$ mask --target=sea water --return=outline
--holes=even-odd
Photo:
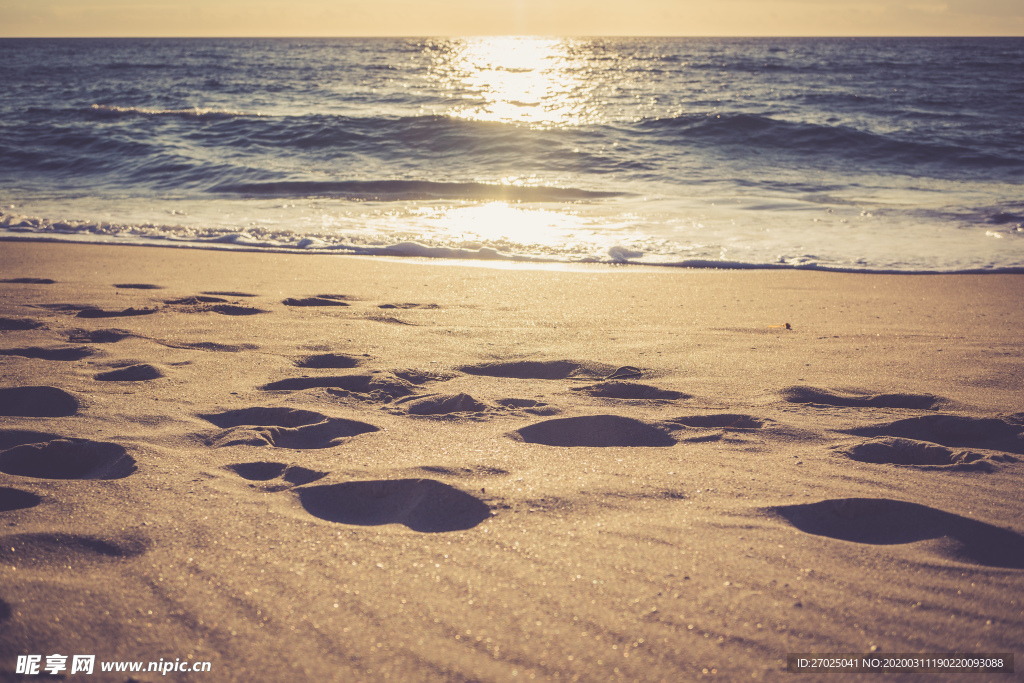
[[[502,37],[452,39],[0,39],[0,238],[542,262],[638,263],[677,266],[787,268],[912,272],[1024,271],[1024,39],[764,39],[646,38],[567,39]]]

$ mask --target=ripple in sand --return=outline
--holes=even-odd
[[[149,543],[141,537],[129,536],[106,538],[95,536],[60,533],[25,533],[0,537],[0,563],[21,568],[50,568],[58,570],[78,569],[130,559],[144,554],[149,548]]]
[[[804,532],[840,540],[873,545],[889,545],[931,541],[929,549],[952,560],[987,566],[1020,569],[1024,568],[1024,537],[1012,531],[919,504],[889,499],[850,498],[829,500],[808,504],[773,507],[766,510]]]
[[[0,512],[5,512],[34,507],[41,502],[40,496],[30,492],[8,487],[0,487]]]
[[[947,403],[946,399],[928,394],[895,393],[891,394],[867,394],[844,391],[835,391],[827,389],[805,386],[791,386],[780,391],[781,396],[788,402],[794,403],[827,405],[841,407],[874,407],[934,410]]]
[[[553,446],[574,447],[668,447],[677,444],[676,440],[662,429],[635,419],[612,415],[593,415],[549,420],[533,424],[515,431],[509,435],[524,442]]]
[[[296,493],[303,507],[312,515],[331,522],[363,526],[393,524],[401,524],[416,532],[434,533],[471,529],[491,516],[490,508],[482,501],[456,488],[432,479],[387,480],[356,481],[297,489]]]
[[[95,354],[95,350],[88,347],[23,347],[19,348],[0,349],[0,355],[11,355],[45,360],[60,361],[77,361]]]
[[[842,455],[855,461],[877,464],[888,464],[926,469],[967,470],[990,471],[994,469],[993,462],[998,460],[1003,462],[1016,461],[1013,456],[988,455],[967,450],[956,450],[928,442],[896,437],[874,439],[851,447],[843,447],[836,450]]]
[[[134,459],[129,455],[124,447],[114,443],[96,442],[84,439],[61,439],[45,442],[19,445],[0,452],[0,472],[20,476],[51,479],[96,479],[107,480],[127,477],[137,470]]]
[[[47,386],[29,386],[23,387],[0,388],[0,415],[9,416],[40,417],[59,417],[75,415],[79,409],[79,401],[72,395],[60,389]]]

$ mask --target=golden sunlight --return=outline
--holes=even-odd
[[[421,214],[442,226],[446,232],[470,241],[483,240],[490,242],[510,241],[518,244],[567,247],[574,239],[577,232],[586,229],[583,219],[574,213],[533,208],[516,207],[504,202],[490,202],[485,204],[456,207],[432,208],[421,208]]]
[[[489,37],[451,41],[435,53],[431,71],[433,78],[463,101],[445,114],[473,120],[531,124],[535,126],[577,125],[588,122],[588,108],[594,87],[585,80],[586,64],[572,55],[572,41],[556,39],[521,37]]]

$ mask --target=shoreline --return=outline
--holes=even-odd
[[[531,269],[381,258],[329,259],[307,254],[171,249],[5,240],[0,258],[0,677],[11,678],[18,655],[95,654],[98,661],[210,661],[210,673],[175,673],[174,680],[694,680],[784,680],[788,653],[1011,653],[1024,639],[1024,526],[1019,492],[1024,474],[1024,274],[913,275],[664,268]],[[171,680],[145,671],[136,680]]]

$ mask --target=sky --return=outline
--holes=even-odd
[[[1024,0],[201,0],[0,0],[0,37],[77,37],[388,36],[551,35],[585,36],[620,35],[701,36],[1024,36]]]

